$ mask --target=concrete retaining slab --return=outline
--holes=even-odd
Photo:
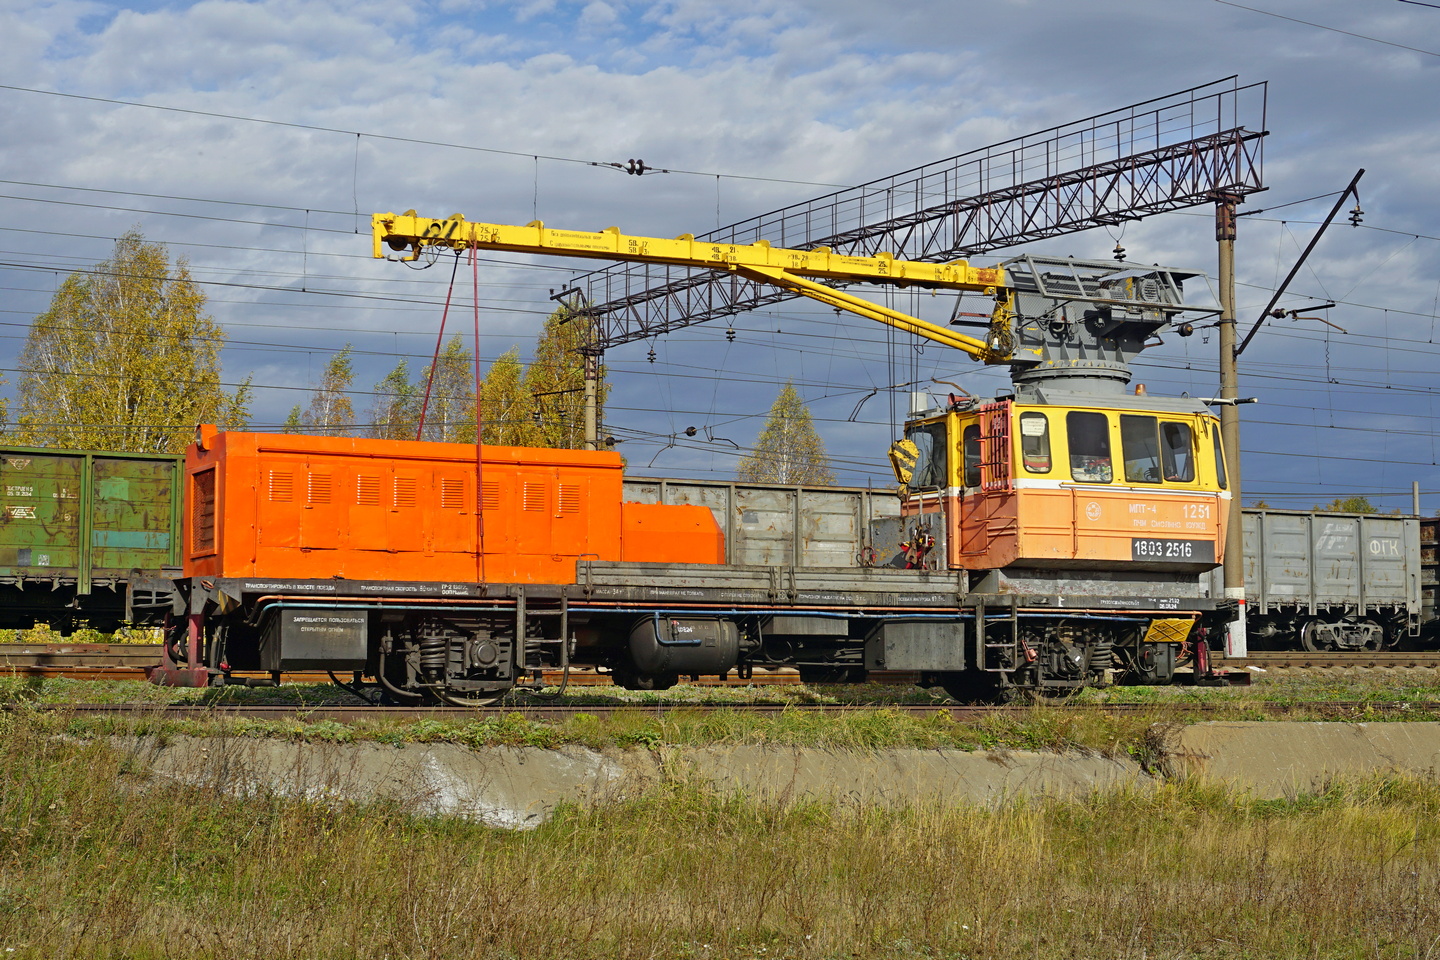
[[[617,799],[625,786],[634,787],[641,781],[613,758],[584,748],[544,749],[503,747],[474,750],[454,744],[410,744],[395,746],[368,742],[344,744],[237,738],[171,737],[162,742],[152,738],[131,739],[123,745],[135,762],[156,777],[244,796],[266,793],[335,801],[391,801],[419,814],[463,816],[497,827],[524,829],[536,827],[562,802],[593,803]]]
[[[464,816],[498,827],[527,830],[546,820],[561,803],[595,804],[633,796],[660,782],[684,782],[721,795],[739,794],[771,802],[810,800],[898,807],[925,802],[965,802],[993,806],[1011,799],[1046,796],[1077,797],[1114,789],[1150,789],[1156,782],[1132,762],[1078,754],[894,750],[860,753],[765,746],[641,749],[600,752],[578,747],[554,749],[499,747],[475,750],[450,744],[317,743],[259,739],[171,737],[118,739],[135,766],[160,779],[219,789],[240,796],[268,793],[323,800],[395,802],[420,814]]]
[[[154,778],[219,789],[235,795],[276,794],[334,801],[391,801],[419,814],[461,816],[508,829],[530,829],[545,821],[561,803],[596,804],[632,797],[661,782],[684,782],[721,795],[739,794],[770,802],[820,801],[898,807],[920,803],[967,803],[993,807],[1010,800],[1043,797],[1076,798],[1118,790],[1151,791],[1159,782],[1133,761],[1082,754],[894,749],[866,753],[749,745],[596,751],[574,746],[553,750],[507,747],[473,749],[451,744],[322,743],[257,738],[117,738],[116,744],[132,756],[131,768]],[[1161,766],[1167,777],[1205,777],[1271,799],[1323,789],[1331,779],[1392,772],[1433,778],[1440,769],[1440,723],[1239,723],[1215,722],[1179,728],[1170,735]]]
[[[1319,790],[1338,777],[1358,777],[1392,772],[1432,778],[1440,768],[1440,724],[1427,722],[1359,723],[1313,722],[1209,722],[1180,728],[1172,735],[1166,749],[1168,773],[1175,776],[1202,776],[1248,791],[1260,798],[1281,798]]]
[[[666,770],[718,793],[737,792],[769,801],[817,800],[896,807],[928,802],[963,802],[993,806],[1011,799],[1050,796],[1072,798],[1119,789],[1151,789],[1156,782],[1132,762],[1089,755],[1022,752],[966,752],[950,750],[890,749],[869,754],[766,746],[720,746],[673,750]]]

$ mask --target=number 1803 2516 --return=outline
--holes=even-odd
[[[1214,541],[1202,540],[1139,538],[1132,538],[1132,560],[1171,562],[1192,563],[1200,562],[1211,563],[1215,562]]]

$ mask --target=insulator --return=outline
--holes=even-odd
[[[726,336],[727,342],[733,342],[736,338],[736,331],[732,328],[728,328],[726,332]]]
[[[656,362],[656,354],[653,348],[651,348],[647,355],[648,362],[652,364]]]
[[[1116,261],[1123,262],[1126,258],[1126,250],[1118,241],[1113,251],[1114,258]]]
[[[1358,226],[1362,223],[1364,211],[1361,208],[1358,201],[1349,214],[1349,220],[1352,226]]]

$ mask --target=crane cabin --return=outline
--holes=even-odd
[[[980,570],[1017,567],[1063,570],[1123,567],[1177,573],[1201,572],[1214,566],[1222,555],[1229,495],[1217,419],[1195,401],[1153,398],[1142,395],[1108,397],[1104,403],[1038,404],[1005,399],[989,403],[954,396],[946,408],[921,412],[907,422],[904,438],[893,446],[890,459],[903,492],[902,517],[937,519],[946,566],[951,569]]]

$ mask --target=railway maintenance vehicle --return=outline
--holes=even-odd
[[[568,451],[201,430],[187,455],[181,576],[136,582],[130,614],[169,623],[159,682],[223,684],[233,671],[327,669],[402,702],[486,703],[540,677],[540,670],[582,663],[609,669],[623,686],[659,689],[683,677],[793,664],[811,675],[860,676],[871,670],[910,670],[959,699],[987,698],[1008,689],[1061,693],[1113,677],[1121,682],[1168,683],[1186,658],[1203,679],[1210,642],[1233,614],[1204,577],[1222,555],[1229,495],[1217,421],[1199,399],[1151,397],[1131,387],[1129,361],[1175,321],[1218,312],[1185,300],[1183,284],[1201,274],[1157,266],[1025,256],[991,267],[840,256],[830,252],[659,238],[419,217],[412,212],[373,217],[374,252],[497,251],[675,264],[760,280],[1011,368],[1012,388],[989,400],[958,394],[913,413],[890,453],[901,493],[890,509],[850,519],[854,552],[813,557],[796,548],[762,562],[729,562],[725,532],[738,526],[758,535],[772,518],[733,502],[721,516],[704,503],[645,503],[627,499],[620,457],[609,450]],[[978,293],[994,300],[981,338],[881,307],[840,287],[861,282]],[[790,536],[807,543],[833,519],[796,497]]]

